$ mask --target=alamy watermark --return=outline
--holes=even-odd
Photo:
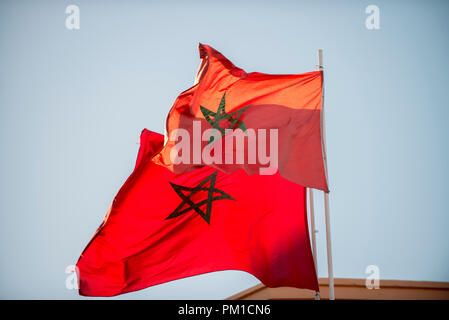
[[[204,164],[208,165],[233,164],[247,164],[252,165],[258,164],[266,167],[259,168],[260,175],[272,175],[277,171],[278,165],[278,129],[258,129],[257,131],[251,128],[247,129],[245,133],[242,129],[226,129],[223,136],[220,131],[213,128],[206,129],[202,133],[200,120],[194,120],[192,134],[187,130],[182,128],[178,128],[172,131],[168,139],[175,143],[170,152],[170,161],[176,165],[183,164]],[[212,142],[202,147],[202,142],[210,141],[211,137],[213,138]]]
[[[279,138],[278,129],[272,128],[268,130],[261,128],[257,129],[247,128],[241,117],[252,105],[248,105],[230,112],[225,111],[226,92],[225,91],[216,112],[201,106],[199,106],[205,120],[194,119],[191,127],[178,128],[171,131],[168,140],[174,145],[170,152],[170,160],[174,165],[189,164],[222,165],[220,164],[258,165],[260,175],[271,175],[276,173],[278,166],[278,142]],[[202,131],[202,122],[206,123],[212,127]]]
[[[67,16],[66,15],[65,25],[68,30],[79,30],[80,28],[80,11],[78,6],[76,5],[69,5],[68,7],[67,5],[65,12]]]
[[[365,27],[369,30],[376,30],[380,29],[380,10],[378,6],[376,5],[370,5],[365,8],[365,13],[368,15],[365,20]]]
[[[65,281],[65,285],[68,290],[79,289],[79,284],[78,273],[79,275],[78,269],[79,268],[74,265],[70,265],[65,268],[65,273],[68,274]]]
[[[380,270],[378,266],[376,265],[370,265],[366,267],[365,272],[368,275],[366,279],[365,284],[367,289],[380,289]]]

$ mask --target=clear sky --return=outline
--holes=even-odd
[[[305,1],[81,1],[4,1],[0,1],[0,249],[0,298],[85,299],[65,287],[65,267],[74,264],[101,221],[111,201],[133,168],[137,152],[140,131],[144,128],[163,133],[167,113],[178,94],[192,85],[199,63],[197,44],[201,42],[213,46],[246,71],[273,73],[300,73],[312,71],[317,63],[317,49],[324,49],[326,124],[331,194],[330,198],[335,277],[366,278],[365,267],[373,264],[379,266],[381,279],[449,281],[448,150],[448,115],[447,86],[449,81],[447,1],[381,1],[377,0]],[[175,281],[118,297],[142,299],[221,299],[259,283],[256,278],[243,272],[225,271]],[[318,235],[319,276],[327,277],[322,192],[315,192]],[[380,8],[380,30],[367,30],[365,8],[372,3]],[[80,30],[67,30],[65,9],[72,3],[80,8]]]

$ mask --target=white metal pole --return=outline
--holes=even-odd
[[[331,236],[330,222],[329,207],[329,193],[324,193],[325,214],[326,224],[326,230],[327,252],[328,267],[329,287],[329,299],[331,300],[335,300],[334,286],[333,267],[332,255]]]
[[[326,232],[327,254],[328,267],[329,289],[329,300],[335,300],[334,286],[333,267],[332,255],[331,234],[330,220],[329,197],[329,193],[325,191],[324,196],[324,204],[325,214]],[[324,104],[324,81],[323,79],[322,98],[321,102],[322,110],[322,142],[324,166],[325,166],[326,179],[328,182],[328,172],[327,161],[326,142],[325,127]],[[323,51],[321,48],[318,52],[319,62],[319,68],[321,71],[324,69],[323,62]]]
[[[309,193],[309,202],[310,222],[311,226],[310,226],[312,242],[312,250],[314,263],[317,277],[318,279],[318,270],[317,259],[316,238],[316,233],[319,231],[315,229],[315,221],[314,208],[313,189],[310,188],[308,189]],[[319,291],[315,291],[315,300],[320,300],[320,295]]]

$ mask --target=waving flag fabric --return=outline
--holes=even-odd
[[[282,177],[303,186],[328,191],[324,162],[321,133],[322,71],[301,74],[281,75],[264,74],[256,72],[248,73],[237,67],[219,52],[209,46],[200,44],[199,49],[202,62],[196,78],[197,82],[193,87],[180,94],[169,113],[166,123],[167,141],[154,161],[176,173],[188,172],[206,164],[227,173],[243,169],[249,174],[269,174],[278,171]],[[209,160],[194,150],[196,145],[203,150],[211,146],[211,142],[229,144],[213,151]],[[245,141],[238,145],[235,137],[224,132],[227,129],[242,129]],[[205,131],[213,128],[225,138],[215,140],[211,138],[202,139]],[[185,145],[185,139],[189,139],[190,151]],[[179,129],[182,129],[189,134],[179,134]],[[265,156],[271,152],[271,161]],[[266,148],[261,153],[259,148]]]
[[[242,168],[228,175],[210,166],[204,166],[184,173],[178,174],[156,161],[156,156],[163,147],[163,135],[144,130],[141,136],[141,144],[135,169],[117,194],[103,222],[81,255],[77,264],[81,295],[92,296],[111,296],[133,291],[177,279],[220,270],[242,270],[252,274],[269,287],[289,286],[319,290],[309,241],[304,187],[284,179],[278,172],[272,175],[248,175]]]

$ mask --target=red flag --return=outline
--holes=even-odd
[[[306,189],[281,177],[278,173],[271,175],[248,175],[243,169],[227,174],[207,166],[182,174],[177,174],[154,162],[154,155],[163,147],[163,136],[144,129],[141,136],[141,144],[135,169],[117,194],[103,222],[79,258],[77,265],[81,295],[92,296],[111,296],[133,291],[177,279],[220,270],[242,270],[252,274],[269,287],[289,286],[319,290],[309,241],[305,197]]]
[[[187,172],[203,165],[209,165],[226,172],[233,172],[242,168],[249,174],[268,174],[278,170],[282,177],[306,187],[328,191],[325,168],[321,134],[322,71],[288,75],[273,75],[254,72],[248,73],[234,65],[220,53],[209,46],[200,44],[199,48],[202,61],[197,77],[197,83],[191,88],[179,95],[168,115],[166,124],[167,142],[155,161],[177,173]],[[211,129],[220,130],[225,139],[204,138],[205,131]],[[227,128],[243,130],[241,140],[234,136],[236,130],[228,134],[223,131]],[[209,156],[206,151],[208,147],[213,150]],[[267,166],[275,170],[263,171]],[[211,142],[218,147],[210,146]]]

